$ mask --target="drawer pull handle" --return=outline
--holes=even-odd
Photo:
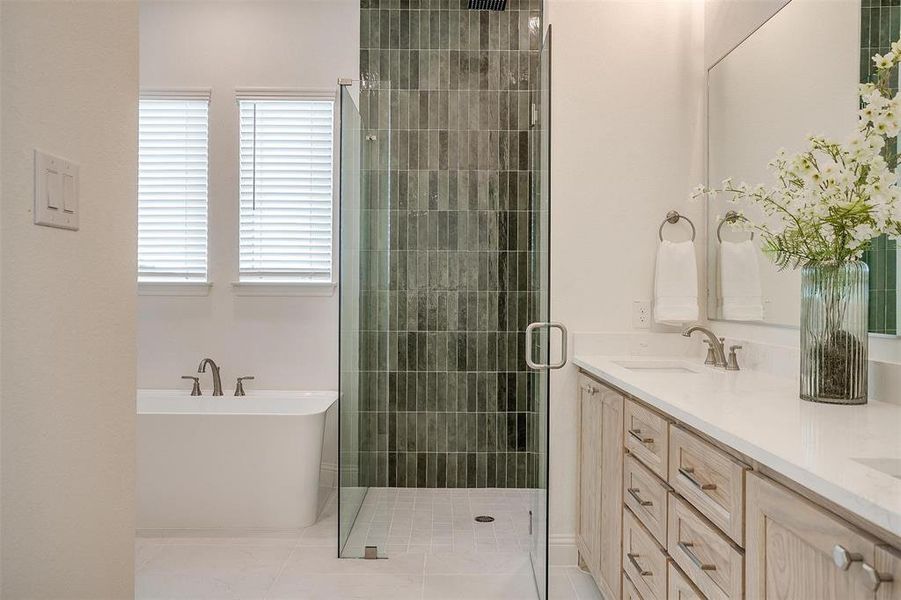
[[[866,577],[867,585],[870,590],[875,593],[878,590],[882,583],[888,583],[893,581],[893,577],[890,575],[880,573],[872,566],[865,562],[862,564],[862,568]]]
[[[652,572],[643,569],[638,562],[637,559],[639,555],[632,553],[627,553],[627,557],[630,562],[636,570],[640,576],[644,577],[651,576]]]
[[[582,390],[590,396],[592,396],[596,394],[600,391],[597,387],[590,385],[582,385]]]
[[[631,436],[641,443],[645,445],[654,443],[654,439],[652,438],[643,437],[641,434],[641,430],[637,429],[629,429],[628,432]]]
[[[652,506],[653,502],[649,500],[644,500],[640,497],[639,492],[639,488],[627,488],[628,492],[639,505],[643,507],[648,506]]]
[[[703,563],[694,553],[691,549],[694,545],[693,543],[679,542],[677,545],[680,550],[687,556],[696,567],[704,571],[712,571],[717,569],[716,565]]]
[[[844,571],[848,570],[852,563],[857,562],[862,562],[863,558],[862,554],[849,552],[847,549],[840,545],[834,545],[832,552],[833,561],[837,568]]]
[[[679,467],[678,472],[692,483],[693,485],[702,490],[715,490],[718,486],[713,483],[703,483],[698,480],[694,474],[694,467]]]

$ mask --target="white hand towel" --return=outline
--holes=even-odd
[[[722,317],[728,320],[751,321],[761,321],[764,317],[757,247],[751,240],[739,242],[723,241],[720,245],[719,277],[721,297]]]
[[[693,241],[675,242],[664,240],[659,245],[657,254],[655,278],[655,320],[659,323],[675,325],[697,320],[699,312],[698,303],[698,278],[695,247]]]

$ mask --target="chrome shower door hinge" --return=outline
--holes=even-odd
[[[531,121],[530,125],[533,126],[537,125],[539,120],[539,116],[538,109],[535,103],[531,103]]]

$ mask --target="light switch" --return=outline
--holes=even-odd
[[[79,192],[79,166],[73,162],[35,150],[34,155],[34,224],[73,230],[78,230],[79,226],[78,196]]]
[[[78,201],[75,177],[69,173],[64,173],[62,176],[63,209],[68,213],[77,213]]]
[[[47,190],[46,199],[46,203],[49,208],[56,210],[61,209],[62,199],[62,192],[61,177],[58,171],[50,167],[45,173],[46,185]]]

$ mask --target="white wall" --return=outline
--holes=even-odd
[[[336,90],[337,78],[359,76],[359,3],[355,0],[239,0],[231,2],[195,0],[142,0],[140,12],[141,88],[211,88],[209,191],[209,265],[212,287],[208,297],[140,296],[138,306],[138,387],[148,388],[186,387],[180,376],[194,373],[201,358],[211,356],[221,366],[224,387],[233,388],[237,376],[252,375],[257,378],[247,387],[262,389],[336,390],[338,383],[338,296],[272,297],[235,296],[230,283],[237,281],[238,243],[238,120],[234,89],[264,87]],[[322,459],[331,476],[336,468],[336,410],[329,411]],[[210,390],[209,376],[203,376],[203,389]]]
[[[703,207],[687,198],[701,176],[700,124],[704,82],[701,2],[647,1],[550,0],[550,21],[552,28],[552,234],[552,274],[551,311],[553,320],[563,321],[572,332],[622,331],[631,329],[631,301],[651,299],[658,226],[669,209],[677,209],[697,224],[699,262],[704,248]],[[570,557],[576,524],[576,370],[571,366],[553,375],[551,405],[551,525],[552,561]]]
[[[6,598],[133,598],[135,355],[135,245],[138,61],[138,6],[128,2],[7,1],[3,3],[2,54],[2,244],[3,303],[0,311],[2,394],[2,595]],[[71,232],[32,225],[34,147],[55,153],[80,163],[80,232]]]
[[[333,390],[337,388],[337,294],[326,297],[243,297],[234,295],[230,284],[237,280],[238,213],[237,208],[238,121],[234,92],[235,88],[262,87],[336,89],[337,77],[355,77],[359,70],[359,4],[353,0],[254,0],[229,2],[144,0],[140,10],[141,52],[140,75],[142,88],[211,88],[209,196],[209,268],[213,287],[207,297],[139,297],[139,334],[138,386],[144,388],[185,387],[179,376],[193,373],[202,357],[210,356],[222,366],[223,386],[232,388],[236,376],[257,376],[248,386],[263,389],[310,389]],[[207,391],[211,385],[206,375],[201,383]]]

